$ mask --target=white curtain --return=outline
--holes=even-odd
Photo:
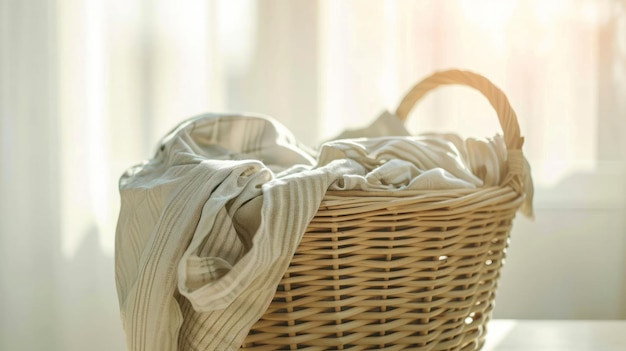
[[[471,69],[488,77],[505,91],[518,115],[537,188],[537,220],[517,219],[495,313],[500,318],[626,318],[626,141],[626,0],[529,0],[363,1],[127,0],[0,0],[0,350],[107,350],[124,348],[114,284],[113,247],[118,205],[117,180],[126,168],[151,156],[158,139],[183,119],[204,112],[256,112],[276,117],[311,147],[347,128],[364,126],[385,109],[394,110],[404,93],[421,78],[434,71],[449,68]],[[454,131],[466,136],[489,136],[499,130],[494,112],[480,95],[466,88],[445,87],[426,97],[407,121],[412,131]]]

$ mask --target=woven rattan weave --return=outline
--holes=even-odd
[[[359,192],[329,192],[304,235],[267,311],[252,328],[243,345],[243,350],[478,350],[484,342],[487,324],[493,308],[499,272],[503,263],[512,221],[524,198],[522,140],[516,117],[504,94],[484,77],[465,71],[454,70],[436,73],[417,84],[407,95],[398,108],[397,114],[404,120],[417,101],[429,91],[442,84],[460,84],[472,87],[483,93],[497,112],[508,149],[508,175],[500,186],[474,189],[435,191]]]

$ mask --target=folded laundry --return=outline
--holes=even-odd
[[[302,147],[285,127],[269,117],[250,115],[223,115],[207,114],[185,121],[165,137],[153,158],[128,170],[120,179],[121,206],[116,234],[116,254],[115,263],[117,290],[128,350],[237,350],[252,326],[265,311],[305,229],[315,214],[327,190],[406,190],[471,188],[496,185],[504,179],[507,153],[501,138],[468,141],[465,145],[458,137],[450,135],[407,136],[398,125],[389,130],[394,135],[337,140],[324,143],[317,153]],[[388,121],[395,117],[387,113],[383,117]]]

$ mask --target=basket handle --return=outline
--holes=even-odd
[[[396,111],[396,115],[403,121],[406,121],[408,115],[417,102],[430,91],[441,85],[450,85],[457,84],[471,87],[482,93],[488,100],[496,112],[503,132],[506,145],[508,150],[521,150],[524,140],[520,134],[520,130],[517,117],[510,104],[505,94],[496,86],[486,78],[478,74],[468,71],[456,70],[438,71],[427,77],[418,83],[408,92],[399,105]]]

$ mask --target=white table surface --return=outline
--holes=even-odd
[[[486,343],[480,351],[621,351],[626,351],[626,320],[601,321],[597,320],[491,320],[488,325]]]

